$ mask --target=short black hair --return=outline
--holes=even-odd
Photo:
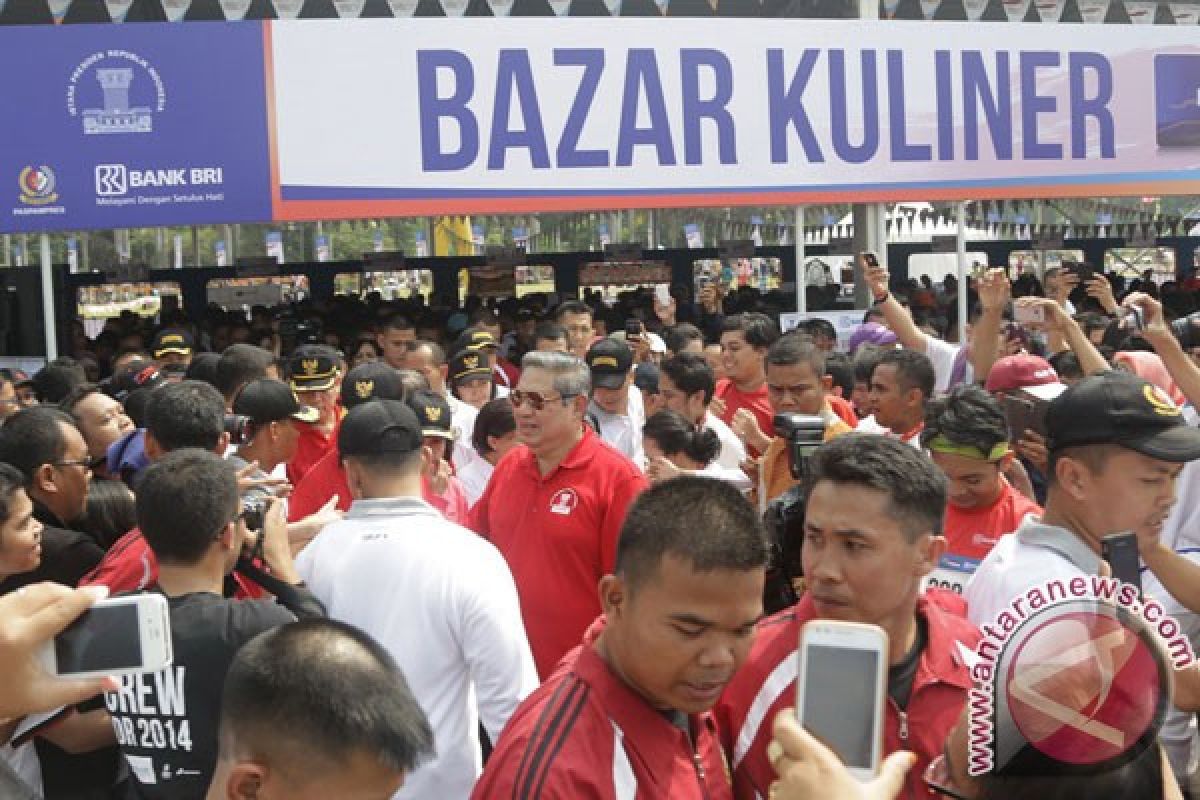
[[[408,774],[435,754],[433,730],[393,658],[374,639],[351,625],[330,619],[314,618],[267,630],[240,648],[226,675],[221,701],[220,748],[222,758],[236,758],[242,748],[258,755],[280,743],[286,752],[303,756],[307,768],[322,772],[358,753],[368,754],[390,770]]]
[[[38,406],[22,410],[11,416],[0,429],[0,461],[12,465],[23,475],[26,485],[32,482],[35,473],[41,466],[62,460],[66,454],[67,445],[62,426],[75,427],[72,417],[54,406]]]
[[[927,404],[924,428],[921,433],[921,444],[927,448],[931,440],[942,435],[955,444],[976,448],[987,455],[996,445],[1009,441],[1010,433],[1003,410],[996,399],[979,385],[963,385],[956,388],[943,397],[932,400]]]
[[[1077,356],[1072,350],[1065,350],[1049,357],[1048,361],[1062,381],[1081,380],[1085,377]]]
[[[793,331],[777,339],[768,350],[765,359],[765,366],[796,366],[803,364],[808,364],[814,375],[819,378],[825,376],[825,352],[817,348],[810,336],[805,333]]]
[[[711,366],[702,355],[694,353],[677,353],[661,363],[660,368],[661,373],[669,378],[676,388],[689,396],[698,391],[702,391],[706,405],[712,401],[715,392],[716,378]]]
[[[643,426],[643,437],[656,443],[665,456],[682,453],[692,460],[706,466],[717,458],[721,449],[720,439],[716,432],[706,427],[697,427],[677,412],[669,410],[663,410],[652,415]]]
[[[94,479],[89,484],[85,514],[78,524],[81,531],[87,534],[105,550],[109,549],[116,541],[137,526],[136,506],[134,496],[126,485],[121,480]]]
[[[60,409],[70,415],[74,419],[78,420],[75,410],[78,404],[93,394],[103,393],[103,389],[99,385],[90,383],[85,383],[75,387],[57,404]]]
[[[568,337],[566,329],[560,324],[554,321],[546,321],[538,323],[534,332],[534,339],[535,343],[539,340],[554,340],[561,339],[566,341]]]
[[[220,441],[224,428],[224,400],[214,387],[198,381],[185,380],[181,382],[162,386],[152,392],[148,398],[145,413],[145,428],[165,452],[185,448],[199,448],[213,452]]]
[[[23,489],[26,482],[23,475],[14,466],[0,461],[0,524],[7,523],[12,512],[11,500],[14,493],[19,489]]]
[[[925,531],[941,535],[946,504],[946,477],[925,454],[898,440],[877,434],[850,433],[829,441],[817,449],[809,460],[806,488],[810,497],[814,487],[824,481],[842,485],[855,485],[888,494],[891,513],[900,520],[910,543]]]
[[[663,558],[672,555],[689,562],[694,570],[701,572],[720,570],[747,571],[765,569],[768,556],[767,541],[759,516],[754,508],[737,489],[727,482],[691,475],[685,475],[658,484],[641,493],[628,509],[617,544],[615,574],[623,578],[632,591],[657,574]]]
[[[829,337],[836,343],[838,339],[836,327],[829,320],[820,317],[817,317],[806,320],[803,324],[804,330],[811,336],[815,337],[819,335]]]
[[[415,330],[415,325],[406,315],[399,313],[390,315],[386,318],[381,328],[381,331],[394,330]]]
[[[736,331],[742,332],[747,344],[753,347],[764,349],[769,348],[780,336],[779,327],[767,315],[757,312],[746,312],[726,318],[721,329],[722,333]]]
[[[890,349],[883,352],[875,365],[875,369],[881,366],[891,366],[895,368],[897,379],[902,388],[906,391],[915,388],[921,391],[925,401],[933,396],[936,383],[936,374],[931,360],[924,354],[913,350],[901,349]]]
[[[217,353],[207,352],[194,354],[184,373],[184,379],[198,380],[217,387],[217,371],[221,356]]]
[[[871,376],[883,352],[882,349],[869,345],[863,345],[854,353],[853,358],[854,379],[855,383],[870,383]]]
[[[554,319],[560,324],[565,314],[586,314],[594,318],[596,314],[591,307],[577,300],[567,300],[560,304],[556,309],[554,313]]]
[[[668,351],[674,354],[682,353],[691,341],[703,342],[703,333],[698,327],[689,323],[680,323],[667,329],[663,335],[664,342]]]
[[[471,443],[480,456],[492,451],[488,443],[488,438],[504,436],[516,430],[515,416],[511,402],[507,397],[500,397],[491,400],[484,404],[477,414],[472,432]]]
[[[211,452],[195,448],[184,448],[170,453],[147,467],[140,476],[136,491],[137,523],[146,541],[160,562],[183,565],[194,564],[202,559],[215,539],[236,516],[239,506],[238,490],[234,469],[228,462]]]
[[[853,363],[845,353],[830,353],[825,355],[825,375],[830,376],[835,387],[841,388],[843,395],[848,398],[854,390],[855,378]]]
[[[81,364],[72,358],[63,356],[50,361],[32,377],[31,383],[35,394],[41,403],[56,404],[69,394],[72,389],[79,385],[87,382],[86,374]]]
[[[216,387],[224,397],[230,398],[245,384],[257,379],[268,377],[267,371],[276,361],[274,355],[261,347],[245,343],[237,343],[229,346],[222,353],[217,363],[216,372]]]

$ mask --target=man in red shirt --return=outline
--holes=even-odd
[[[733,772],[735,795],[742,798],[766,797],[776,776],[767,754],[772,722],[780,711],[795,704],[796,650],[801,627],[813,618],[876,624],[887,632],[889,645],[884,734],[884,754],[906,749],[918,757],[908,774],[904,798],[932,797],[922,778],[929,763],[939,755],[965,704],[972,681],[964,653],[974,651],[979,632],[960,615],[948,612],[944,606],[963,604],[942,592],[920,594],[921,580],[933,569],[946,545],[940,533],[945,504],[945,481],[933,463],[922,453],[890,437],[851,433],[824,444],[809,460],[810,489],[807,500],[802,560],[808,591],[796,605],[761,623],[749,658],[727,688],[714,711]]]
[[[321,458],[335,448],[337,426],[342,412],[338,403],[341,375],[335,353],[325,346],[304,346],[297,349],[289,363],[290,382],[303,404],[320,412],[320,418],[314,423],[296,423],[299,434],[295,454],[287,464],[286,473],[288,481],[294,486]]]
[[[753,416],[758,428],[768,437],[774,436],[773,413],[769,398],[765,368],[765,357],[768,349],[780,336],[778,327],[766,315],[759,313],[744,313],[725,319],[721,336],[721,350],[724,371],[727,377],[718,381],[716,387],[714,409],[722,421],[736,430],[734,420],[742,409]],[[762,452],[748,446],[751,455],[758,457]]]
[[[520,443],[498,463],[485,491],[470,513],[470,527],[495,544],[510,565],[521,600],[523,617],[540,678],[546,678],[565,653],[577,644],[587,627],[601,611],[596,585],[613,568],[618,534],[630,501],[648,485],[640,469],[584,425],[590,385],[590,373],[584,361],[567,354],[534,352],[524,356],[519,386],[511,395]]]
[[[980,386],[966,385],[957,388],[948,395],[929,404],[921,440],[931,457],[948,479],[948,504],[944,523],[947,548],[937,568],[930,576],[930,584],[961,593],[967,579],[1001,537],[1016,530],[1029,513],[1040,515],[1042,510],[1036,503],[1014,488],[1005,478],[1005,473],[1013,467],[1014,455],[1009,446],[1010,436],[1004,413],[997,401]]]
[[[596,622],[550,678],[518,707],[502,734],[473,793],[476,799],[575,800],[579,798],[637,798],[647,800],[731,800],[731,787],[710,709],[749,651],[762,607],[766,542],[757,514],[733,486],[711,479],[685,475],[650,488],[634,502],[622,528],[614,570],[598,583],[605,616]]]

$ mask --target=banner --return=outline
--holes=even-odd
[[[24,78],[0,84],[2,107],[21,110],[21,124],[0,127],[0,232],[334,219],[712,206],[1052,197],[1200,195],[1200,46],[1194,27],[1164,26],[1085,26],[1068,37],[1053,24],[965,25],[956,22],[615,18],[598,27],[587,18],[459,18],[452,21],[425,18],[87,26],[23,26],[0,29],[0,70]],[[1054,17],[1062,0],[1037,0],[1036,15]],[[1013,16],[1030,6],[1016,1],[1003,4]]]
[[[282,264],[285,259],[282,233],[278,231],[268,231],[265,235],[265,249],[267,258],[274,258],[276,262]]]
[[[327,262],[331,260],[331,252],[328,235],[318,235],[316,238],[316,260],[319,262]]]

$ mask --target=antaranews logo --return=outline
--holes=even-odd
[[[1135,757],[1154,742],[1169,706],[1171,685],[1168,664],[1181,669],[1194,661],[1192,648],[1176,622],[1152,599],[1140,600],[1136,588],[1110,577],[1078,576],[1033,587],[1017,598],[990,624],[984,626],[971,673],[977,685],[970,691],[969,773],[975,775],[996,771],[1031,774],[1048,770],[1090,772],[1111,769]]]

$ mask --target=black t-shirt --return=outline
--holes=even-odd
[[[204,798],[215,767],[220,699],[225,675],[237,650],[260,632],[294,621],[295,617],[272,600],[231,600],[212,593],[195,593],[169,599],[174,665],[157,673],[121,678],[122,690],[105,694],[105,704],[111,716],[116,737],[132,773],[135,796],[149,800],[187,800]]]
[[[41,539],[42,552],[40,565],[34,570],[9,577],[0,583],[0,596],[25,586],[45,581],[50,581],[73,587],[78,585],[81,578],[97,566],[105,554],[90,537],[78,532],[47,525],[43,528]]]
[[[905,710],[908,703],[918,667],[921,655],[927,644],[926,624],[923,618],[917,615],[917,630],[913,645],[902,661],[888,669],[888,693],[891,698],[901,710]]]

